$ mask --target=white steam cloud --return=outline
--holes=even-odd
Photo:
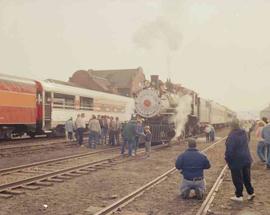
[[[173,116],[171,120],[176,124],[176,137],[180,136],[182,132],[184,129],[186,123],[188,119],[188,116],[191,112],[191,105],[192,99],[190,95],[185,95],[181,97],[179,97],[178,104],[177,108],[176,109],[177,112],[175,116]]]
[[[131,119],[131,117],[135,112],[135,103],[133,99],[132,101],[130,101],[126,106],[125,115],[124,119],[125,118],[124,120],[127,121]]]

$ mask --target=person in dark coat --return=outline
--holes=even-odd
[[[123,142],[128,144],[128,156],[134,156],[133,152],[135,145],[136,128],[136,122],[135,120],[131,120],[124,126],[123,131],[123,137],[125,141],[126,142]],[[123,146],[124,148],[125,146],[126,145],[122,146],[122,154],[124,154]]]
[[[189,148],[183,153],[179,155],[176,161],[175,165],[176,169],[181,170],[181,175],[182,173],[183,177],[182,183],[180,189],[182,198],[185,199],[189,198],[190,192],[192,189],[195,190],[196,195],[197,199],[202,199],[205,191],[204,169],[209,169],[211,165],[208,159],[205,154],[201,153],[197,148],[196,150],[196,140],[192,138],[188,138],[188,146]]]
[[[248,200],[252,200],[255,196],[254,190],[251,183],[251,171],[250,171],[252,160],[248,144],[248,138],[245,130],[241,129],[240,126],[239,120],[235,119],[231,124],[232,129],[227,138],[225,145],[226,145],[225,158],[229,168],[231,171],[231,175],[233,183],[235,187],[235,196],[231,197],[231,200],[241,202],[243,201],[243,185],[246,189],[248,194]]]

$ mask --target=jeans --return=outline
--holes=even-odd
[[[106,142],[108,130],[107,128],[102,128],[101,133],[101,137],[103,144],[106,144]]]
[[[119,145],[120,143],[120,133],[121,133],[119,129],[116,131],[115,132],[115,136],[116,144]]]
[[[136,136],[135,138],[134,149],[135,155],[137,152],[138,147],[139,149],[139,138],[140,140],[139,136]]]
[[[95,131],[90,131],[89,136],[89,148],[94,148],[94,149],[96,148],[96,144],[98,144],[99,140],[99,133]]]
[[[128,155],[131,156],[132,154],[132,152],[135,146],[135,142],[132,138],[131,140],[128,140]]]
[[[198,190],[196,191],[200,192],[200,195],[203,195],[206,189],[205,190],[205,185],[206,183],[204,179],[197,181],[195,181],[187,180],[183,178],[182,183],[180,187],[180,191],[181,195],[183,198],[188,198],[189,196],[189,192],[190,194],[191,189]]]
[[[115,144],[115,131],[111,130],[109,132],[109,145],[110,143],[113,147]]]
[[[206,141],[207,144],[210,140],[210,133],[205,133]]]
[[[265,154],[266,148],[264,141],[259,141],[257,145],[257,154],[261,161],[263,162],[267,161],[266,160]]]
[[[128,140],[124,138],[123,141],[123,143],[121,147],[121,154],[123,155],[125,152],[125,148],[128,143]]]
[[[72,140],[73,138],[73,132],[67,132],[67,134],[68,140]]]
[[[151,149],[151,141],[146,141],[145,144],[145,151],[147,155],[150,155]]]
[[[209,134],[209,136],[210,142],[214,142],[215,140],[215,132],[213,131],[212,130]]]
[[[270,167],[270,144],[269,143],[265,143],[265,154],[267,155],[265,155],[267,167]]]
[[[79,145],[82,145],[83,141],[83,136],[84,128],[77,128],[77,140]]]
[[[246,189],[248,194],[250,195],[254,193],[254,190],[251,184],[250,169],[251,165],[249,164],[239,169],[231,169],[231,174],[233,183],[235,187],[235,193],[236,197],[242,197],[243,195],[243,185],[244,185]]]

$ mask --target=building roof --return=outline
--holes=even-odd
[[[128,69],[110,70],[93,70],[91,69],[87,71],[89,74],[90,75],[103,78],[108,80],[111,84],[117,86],[117,88],[130,88],[130,85],[133,78],[138,72],[143,72],[142,68],[140,66],[139,68],[133,69]]]

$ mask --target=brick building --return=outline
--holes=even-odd
[[[100,91],[107,92],[121,95],[126,96],[131,96],[139,90],[141,89],[145,80],[145,76],[141,67],[135,69],[110,70],[78,70],[69,78],[69,82],[70,82],[85,88]]]

